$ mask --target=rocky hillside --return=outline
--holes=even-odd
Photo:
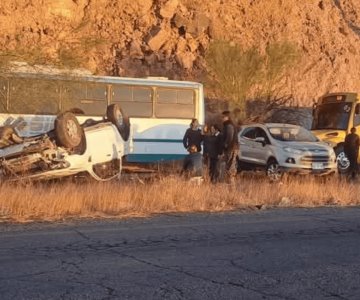
[[[0,5],[0,52],[3,60],[9,56],[17,60],[30,60],[37,63],[54,63],[72,67],[81,65],[98,74],[129,76],[165,76],[173,78],[205,80],[206,66],[204,55],[212,40],[223,39],[237,43],[245,49],[254,46],[262,50],[270,43],[277,41],[289,41],[295,44],[301,54],[301,58],[297,65],[288,76],[288,93],[292,93],[301,104],[311,104],[312,100],[324,92],[331,91],[351,90],[360,91],[360,0],[354,0],[156,0],[1,0]]]

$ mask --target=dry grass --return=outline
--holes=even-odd
[[[35,221],[53,221],[71,218],[116,218],[138,216],[146,216],[158,213],[181,212],[215,212],[238,209],[253,209],[260,205],[273,206],[281,206],[312,207],[328,205],[346,206],[351,205],[359,205],[360,185],[345,182],[335,178],[325,183],[311,178],[301,179],[297,178],[291,179],[281,184],[277,183],[270,183],[264,179],[244,177],[238,179],[237,186],[233,187],[223,184],[212,185],[205,183],[199,186],[176,177],[167,177],[147,184],[142,184],[138,182],[86,183],[62,183],[27,185],[4,184],[0,186],[0,221],[24,222]]]

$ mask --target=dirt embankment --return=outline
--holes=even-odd
[[[360,90],[360,2],[356,0],[214,0],[210,1],[194,0],[51,0],[2,0],[0,4],[0,51],[12,54],[30,52],[42,62],[59,62],[71,65],[81,64],[98,74],[130,76],[165,76],[172,78],[203,80],[206,73],[204,55],[211,41],[215,39],[225,39],[242,45],[245,49],[254,46],[262,50],[270,43],[277,41],[289,41],[295,44],[301,52],[301,59],[288,78],[288,89],[302,104],[311,104],[312,99],[327,91]]]

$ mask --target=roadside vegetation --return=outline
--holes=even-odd
[[[5,72],[12,69],[14,66],[14,62],[19,62],[29,64],[27,65],[35,67],[37,66],[42,67],[47,66],[66,69],[83,68],[87,67],[89,55],[83,55],[98,51],[102,46],[109,44],[106,40],[98,36],[88,35],[86,37],[64,38],[58,41],[59,46],[54,50],[49,50],[55,45],[44,46],[36,45],[27,47],[21,44],[22,37],[21,33],[17,38],[17,43],[10,49],[0,49],[0,71]],[[84,26],[81,24],[71,33],[78,36]]]
[[[0,189],[0,222],[63,221],[69,219],[96,218],[115,218],[142,217],[162,213],[218,212],[236,210],[245,211],[263,209],[269,207],[314,207],[332,205],[342,206],[359,205],[360,186],[337,178],[331,179],[325,182],[311,177],[301,178],[290,178],[280,183],[270,183],[267,179],[256,176],[246,176],[238,178],[236,187],[232,188],[224,184],[213,185],[206,183],[199,185],[186,181],[176,176],[170,176],[151,181],[144,184],[137,180],[133,181],[129,180],[125,181],[106,183],[85,182],[80,184],[68,182],[29,184],[24,185],[14,184],[1,184]]]
[[[244,49],[239,45],[235,43],[222,40],[216,40],[211,43],[205,57],[209,70],[208,87],[216,91],[219,97],[229,101],[231,107],[235,112],[238,111],[242,119],[258,120],[266,116],[267,113],[280,107],[292,105],[293,97],[291,95],[283,93],[284,87],[289,86],[288,78],[291,73],[292,68],[296,65],[300,57],[300,53],[297,48],[293,43],[286,41],[282,41],[271,43],[264,49],[262,54],[258,48],[253,47],[248,49]]]

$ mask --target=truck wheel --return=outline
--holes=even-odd
[[[126,141],[129,139],[130,131],[130,122],[128,117],[124,114],[122,110],[118,104],[111,104],[111,105],[107,107],[107,119],[117,127],[122,138]]]
[[[347,158],[345,154],[343,145],[340,145],[333,150],[335,150],[337,165],[339,174],[346,174],[348,171],[350,166],[350,162],[348,158]]]
[[[70,112],[64,112],[57,117],[55,121],[55,134],[57,145],[67,148],[74,148],[78,146],[81,142],[83,138],[84,132],[74,114]]]

